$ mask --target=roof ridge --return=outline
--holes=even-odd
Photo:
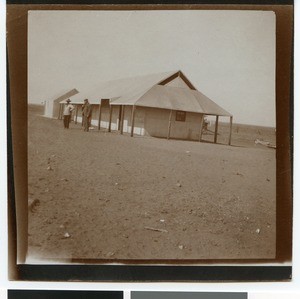
[[[147,77],[161,74],[165,74],[167,75],[162,78],[161,78],[153,84],[152,84],[147,88],[146,89],[136,94],[140,96],[138,98],[135,102],[135,104],[150,90],[155,86],[160,84],[162,82],[175,75],[175,74],[181,72],[179,71],[173,71],[175,72],[170,73],[172,72],[155,73],[142,76],[131,77],[123,78],[124,80],[128,79],[137,78]],[[126,95],[120,95],[119,98],[121,98]],[[116,79],[116,81],[119,80],[123,80],[121,79]],[[112,81],[106,81],[109,82],[114,82]]]
[[[179,70],[169,75],[158,82],[150,87],[151,88],[146,89],[145,92],[144,91],[136,102],[137,103],[141,98],[143,96],[150,90],[161,83],[162,82],[166,80],[172,76],[177,73],[179,74],[181,71]]]

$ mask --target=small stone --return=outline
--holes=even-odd
[[[179,181],[176,185],[177,187],[181,187],[181,183],[180,185]]]
[[[166,221],[164,219],[160,219],[160,222],[163,223]]]
[[[182,249],[183,251],[184,247],[183,245],[179,245],[178,247],[181,251]]]
[[[37,207],[40,203],[39,199],[29,199],[28,202],[28,209],[32,212],[34,212],[36,207],[36,205]]]
[[[48,171],[53,170],[51,166],[49,165],[47,168]]]
[[[67,231],[64,235],[64,238],[70,238],[70,235]]]
[[[261,230],[258,228],[257,230],[256,228],[256,233],[259,234]]]

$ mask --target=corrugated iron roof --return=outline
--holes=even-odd
[[[182,71],[173,71],[171,72],[167,72],[135,77],[119,79],[100,83],[95,89],[84,92],[80,92],[74,96],[70,97],[73,104],[81,104],[86,97],[91,104],[99,104],[101,99],[110,99],[111,105],[132,105],[157,108],[179,110],[183,111],[200,113],[223,116],[233,116],[228,112],[199,91],[186,88],[175,87],[164,85],[158,85],[176,74],[180,75]]]
[[[158,84],[173,75],[179,72],[178,70],[176,71],[166,72],[147,75],[120,79],[104,82],[100,82],[95,89],[81,92],[71,98],[72,102],[82,102],[86,97],[91,104],[99,104],[100,99],[114,99],[118,97],[132,97],[135,95],[142,94],[144,93],[155,85]]]
[[[211,100],[206,96],[200,92],[196,90],[187,89],[183,88],[159,85],[155,85],[149,90],[144,93],[144,94],[131,97],[121,97],[111,102],[112,105],[132,105],[139,106],[156,108],[177,110],[189,112],[193,112],[207,114],[223,116],[232,116],[231,114]]]

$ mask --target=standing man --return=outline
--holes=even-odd
[[[68,129],[69,127],[69,125],[71,118],[72,111],[74,110],[74,107],[71,103],[70,105],[71,100],[69,99],[66,100],[67,103],[65,105],[63,115],[64,113],[64,128]]]
[[[89,131],[90,122],[91,114],[91,106],[87,98],[86,100],[85,98],[84,103],[84,104],[82,108],[83,109],[82,112],[83,117],[84,131],[87,132]]]

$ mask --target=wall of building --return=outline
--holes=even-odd
[[[144,107],[136,107],[135,113],[134,134],[139,135],[149,135],[149,136],[166,138],[168,133],[170,110]],[[186,121],[176,121],[176,111],[172,111],[170,138],[178,139],[199,140],[200,128],[203,116],[203,115],[196,113],[192,113],[186,112]],[[131,133],[131,120],[132,106],[124,106],[124,114],[123,133]],[[114,106],[113,110],[111,128],[112,132],[118,130],[119,126],[119,106]],[[109,125],[109,107],[102,107],[101,120],[101,128],[108,129]],[[98,126],[99,106],[93,106],[92,119],[92,125]],[[78,117],[78,122],[82,122],[81,115],[81,110],[79,110]]]
[[[52,118],[58,118],[59,116],[60,105],[62,105],[57,101],[53,101],[52,112]]]
[[[145,135],[144,124],[144,117],[145,113],[144,109],[140,107],[136,107],[135,114],[134,134],[141,135]],[[131,120],[132,106],[124,106],[124,114],[123,133],[131,133]],[[101,120],[100,127],[103,129],[108,129],[109,125],[109,107],[102,107],[101,112]],[[114,131],[118,130],[119,126],[119,106],[114,106],[113,109],[111,126],[111,130]],[[91,122],[93,126],[98,126],[99,110],[99,105],[93,105],[92,112],[92,120]],[[77,120],[79,123],[82,122],[82,118],[81,109],[79,109],[78,114]],[[73,118],[75,121],[75,113]]]
[[[44,116],[46,117],[53,118],[58,118],[59,116],[60,106],[61,104],[59,102],[55,101],[46,101],[45,104]],[[62,109],[64,108],[64,105],[62,105]]]
[[[141,135],[145,135],[144,122],[145,116],[145,112],[144,108],[140,107],[136,107],[135,109],[134,126],[134,134]],[[124,118],[123,131],[129,133],[131,133],[131,123],[132,107],[126,105],[124,113]]]
[[[186,121],[176,121],[176,111],[173,111],[172,114],[171,121],[170,138],[178,139],[195,140],[199,140],[200,128],[203,116],[203,115],[196,113],[192,113],[186,112]],[[145,130],[148,135],[156,137],[167,137],[168,133],[169,124],[170,110],[153,108],[145,108]]]
[[[101,115],[100,128],[104,129],[108,129],[109,127],[109,115],[110,111],[109,107],[102,107],[101,110]],[[119,106],[114,106],[113,109],[111,125],[111,130],[113,131],[118,130],[119,124]],[[92,117],[91,124],[94,126],[98,127],[99,115],[99,105],[92,105]],[[78,111],[77,121],[80,123],[82,122],[82,111],[80,107]],[[74,122],[75,120],[75,114],[74,112],[73,116]],[[131,107],[126,107],[127,108],[126,110]]]
[[[51,101],[47,100],[46,102],[45,100],[44,112],[44,116],[47,117],[52,118],[53,116],[53,101]]]

